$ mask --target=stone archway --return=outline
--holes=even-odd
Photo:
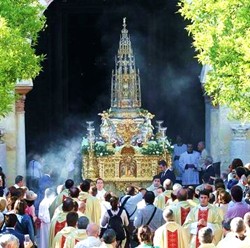
[[[39,0],[40,3],[47,8],[48,8],[48,6],[55,0]]]

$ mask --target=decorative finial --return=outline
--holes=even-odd
[[[126,27],[126,17],[124,17],[123,20],[123,26],[125,30]]]

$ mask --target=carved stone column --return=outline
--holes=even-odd
[[[233,137],[231,143],[231,149],[230,151],[231,159],[238,158],[242,159],[243,163],[246,163],[250,161],[250,156],[249,152],[250,148],[250,144],[249,140],[247,140],[248,131],[250,128],[250,124],[244,124],[246,125],[240,124],[232,124],[231,127],[233,135]]]
[[[16,171],[17,175],[21,175],[25,177],[26,177],[26,149],[25,128],[25,103],[26,95],[32,88],[32,81],[31,84],[20,84],[22,83],[17,84],[16,88],[16,92],[19,96],[18,101],[17,99],[15,107],[16,129]]]
[[[7,166],[6,165],[6,145],[3,138],[4,136],[4,130],[5,132],[4,128],[0,127],[0,164],[2,167],[4,173],[6,173]]]

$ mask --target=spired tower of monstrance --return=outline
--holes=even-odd
[[[136,69],[135,63],[135,59],[132,48],[130,38],[128,34],[128,30],[126,28],[126,17],[123,20],[123,28],[121,34],[119,45],[118,54],[115,60],[115,68],[112,72],[111,91],[111,111],[113,111],[117,117],[125,117],[128,115],[135,117],[138,117],[138,113],[140,109],[141,105],[141,96],[140,81],[139,70]]]
[[[104,178],[109,184],[112,190],[122,191],[126,185],[131,183],[144,185],[152,181],[152,177],[157,174],[158,160],[165,159],[170,165],[171,159],[169,151],[170,145],[166,136],[166,128],[162,126],[163,121],[159,121],[154,135],[154,128],[151,123],[151,119],[155,116],[149,112],[141,108],[141,92],[139,71],[136,67],[135,62],[135,58],[131,44],[130,36],[126,27],[126,18],[124,18],[119,44],[118,53],[115,59],[115,67],[112,72],[111,85],[111,108],[99,114],[102,118],[102,122],[100,128],[100,135],[101,139],[96,138],[93,122],[88,122],[88,133],[86,138],[83,138],[82,148],[83,152],[83,177],[94,179],[98,177]]]

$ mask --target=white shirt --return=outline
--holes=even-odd
[[[92,236],[88,236],[87,238],[77,243],[74,247],[75,248],[86,248],[97,247],[101,246],[102,243],[100,239],[96,237]]]
[[[103,188],[102,190],[97,190],[97,194],[96,197],[97,198],[100,200],[104,200],[104,196],[106,192],[107,191]]]

